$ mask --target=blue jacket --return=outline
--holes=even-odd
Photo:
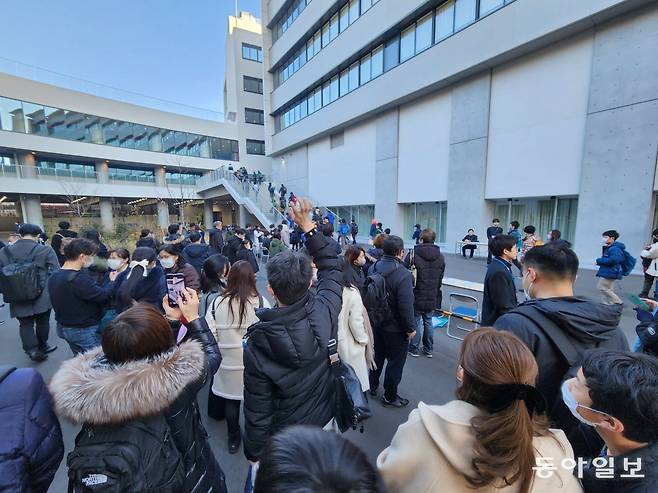
[[[32,368],[14,369],[3,378],[0,376],[0,447],[0,491],[8,491],[20,493],[46,493],[62,460],[64,449],[59,422],[53,410],[52,398],[40,374]],[[0,370],[0,375],[11,369],[3,366]]]
[[[518,231],[518,229],[511,229],[508,233],[508,235],[513,236],[516,240],[517,250],[520,252],[523,246],[523,241],[521,232]]]
[[[621,266],[624,260],[625,245],[618,241],[616,241],[608,246],[604,246],[602,256],[595,261],[600,267],[597,276],[607,279],[619,279],[623,278]]]

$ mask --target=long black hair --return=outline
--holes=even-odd
[[[122,306],[127,307],[131,306],[134,300],[133,293],[134,289],[143,278],[144,268],[138,265],[132,268],[127,275],[128,277],[119,288],[117,294],[117,298]],[[143,260],[147,260],[150,263],[155,261],[157,256],[155,250],[149,247],[140,247],[135,249],[132,260],[139,262]]]
[[[226,274],[227,268],[230,264],[229,259],[221,254],[214,254],[207,258],[202,267],[200,278],[201,291],[204,293],[208,293],[214,291],[222,291],[225,287],[222,277]]]

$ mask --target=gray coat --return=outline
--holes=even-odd
[[[14,318],[22,318],[38,314],[43,313],[52,308],[48,292],[48,285],[47,281],[52,272],[59,270],[60,266],[57,256],[52,247],[45,245],[38,245],[34,253],[34,262],[39,266],[44,288],[43,292],[36,300],[23,303],[14,303],[10,304],[10,315]],[[10,263],[5,250],[10,249],[13,256],[16,260],[22,260],[26,258],[34,246],[35,241],[27,239],[20,239],[15,243],[0,250],[0,268]]]

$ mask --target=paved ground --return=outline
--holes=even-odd
[[[379,452],[388,445],[399,424],[405,421],[411,409],[420,401],[438,404],[452,399],[456,381],[455,374],[456,358],[459,348],[459,342],[445,336],[444,331],[437,331],[435,337],[435,349],[434,358],[408,358],[400,388],[400,394],[410,399],[411,407],[401,410],[384,408],[377,402],[373,402],[374,415],[367,423],[363,434],[350,431],[345,435],[362,447],[373,462]],[[246,461],[241,453],[232,456],[227,453],[225,424],[205,419],[214,451],[227,476],[229,493],[242,491],[247,470]],[[16,320],[9,319],[8,307],[0,309],[0,320],[7,320],[0,328],[0,362],[20,366],[35,366],[21,351]],[[467,260],[447,254],[446,276],[471,281],[482,282],[486,266],[485,259]],[[65,341],[59,340],[52,329],[51,341],[59,345],[58,350],[50,355],[47,361],[36,366],[47,381],[61,362],[72,356]],[[576,287],[577,294],[597,299],[595,272],[583,270],[579,275]],[[639,293],[642,281],[641,276],[632,276],[621,281],[620,290],[624,297],[631,293]],[[627,306],[624,311],[622,328],[630,340],[634,335],[635,319],[631,308]],[[66,469],[64,460],[49,492],[62,493],[66,491]],[[62,422],[67,454],[71,449],[78,428]],[[207,388],[199,394],[201,410],[206,410]],[[443,291],[446,304],[450,292],[469,292],[446,286]],[[265,293],[264,269],[259,274],[261,292]],[[480,300],[481,294],[475,294]]]

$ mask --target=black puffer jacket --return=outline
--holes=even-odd
[[[297,302],[289,306],[257,310],[260,321],[250,327],[247,333],[244,354],[244,375],[245,455],[250,460],[257,460],[268,438],[282,428],[295,424],[326,425],[333,416],[333,381],[328,358],[328,342],[337,326],[338,317],[342,304],[341,272],[335,250],[327,238],[317,232],[306,240],[306,247],[313,258],[318,269],[318,280],[316,294],[307,293]]]
[[[235,263],[237,260],[237,253],[242,247],[242,242],[243,240],[238,237],[234,235],[229,237],[227,241],[224,246],[222,254],[228,258],[231,264]]]
[[[58,414],[75,423],[97,425],[118,424],[151,416],[163,415],[168,421],[176,446],[181,454],[184,466],[185,480],[182,491],[186,493],[226,492],[223,473],[208,443],[208,435],[202,424],[197,402],[197,393],[220,366],[221,356],[215,339],[204,318],[199,318],[187,325],[188,332],[183,342],[168,352],[147,360],[139,360],[117,365],[107,363],[100,348],[85,353],[63,363],[51,381],[50,387]],[[131,387],[140,392],[128,392]]]
[[[201,275],[201,271],[204,263],[212,253],[208,244],[192,243],[184,248],[182,254],[186,262],[195,268],[198,274]]]
[[[413,262],[417,270],[417,274],[416,285],[414,289],[414,309],[418,312],[430,312],[441,308],[442,302],[442,296],[441,287],[445,269],[445,260],[438,246],[432,243],[422,243],[414,246],[414,255]],[[405,261],[405,265],[410,268],[411,266],[411,256],[409,253]]]
[[[375,272],[383,275],[386,280],[386,288],[389,294],[389,300],[391,312],[393,316],[390,320],[386,322],[380,327],[373,327],[373,329],[391,333],[400,333],[407,334],[415,331],[413,282],[411,273],[400,260],[392,256],[384,255],[375,263],[368,272],[368,275]]]

